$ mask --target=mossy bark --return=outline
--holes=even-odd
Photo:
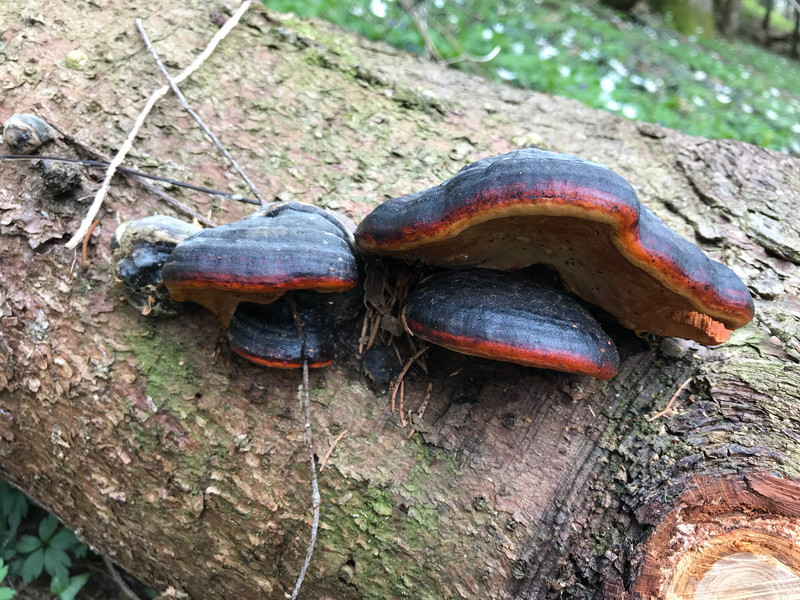
[[[800,346],[796,201],[800,194],[800,161],[741,143],[703,140],[588,109],[578,103],[492,84],[357,38],[320,22],[300,22],[253,10],[183,90],[269,199],[294,199],[339,209],[358,219],[384,199],[435,185],[469,161],[529,144],[605,163],[628,179],[648,205],[676,230],[737,271],[756,295],[757,318],[722,347],[709,349],[668,340],[643,339],[606,322],[622,353],[621,375],[607,382],[467,358],[431,349],[428,375],[412,370],[405,382],[405,405],[416,412],[431,385],[427,411],[405,428],[389,410],[388,396],[368,387],[356,353],[360,323],[341,329],[335,366],[312,374],[312,419],[320,458],[345,429],[320,479],[323,500],[320,538],[303,593],[308,598],[448,598],[645,597],[670,581],[651,561],[667,554],[685,511],[700,521],[712,513],[690,508],[710,494],[730,510],[795,523],[800,511],[777,492],[800,478]],[[312,513],[296,374],[261,369],[232,355],[214,317],[198,309],[172,320],[143,318],[122,302],[109,277],[109,241],[118,220],[171,210],[121,182],[115,186],[88,247],[88,263],[63,247],[87,209],[79,199],[96,187],[88,178],[73,196],[52,197],[29,165],[4,163],[0,172],[0,467],[4,475],[54,512],[91,544],[152,585],[182,589],[193,598],[281,597],[291,589],[305,553]],[[170,68],[184,67],[217,29],[207,11],[156,1],[148,6],[117,0],[102,6],[15,0],[1,4],[3,116],[41,106],[76,137],[113,153],[151,90],[162,85],[132,23],[140,15]],[[130,160],[142,167],[202,184],[246,192],[173,99],[164,99],[147,122]],[[188,194],[182,199],[220,223],[235,220],[248,212],[241,204]],[[692,380],[669,414],[649,422],[688,377]],[[67,68],[64,57],[75,48],[89,56],[81,71]]]

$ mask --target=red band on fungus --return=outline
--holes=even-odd
[[[606,379],[615,376],[620,366],[616,348],[591,315],[565,293],[550,287],[506,273],[485,270],[445,271],[408,296],[402,315],[403,324],[409,332],[428,341],[462,353],[529,366],[552,369]]]
[[[626,328],[691,339],[711,345],[725,341],[732,331],[753,319],[753,302],[745,285],[729,268],[708,258],[699,248],[679,236],[639,202],[631,186],[618,175],[602,166],[573,157],[532,149],[525,149],[471,163],[446,182],[428,190],[385,202],[364,219],[356,231],[356,243],[365,251],[420,260],[427,263],[451,267],[481,267],[512,271],[534,264],[545,264],[557,271],[567,289],[613,313]],[[683,317],[692,314],[705,316],[708,320]]]

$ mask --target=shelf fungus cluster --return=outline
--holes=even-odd
[[[359,282],[359,268],[353,251],[352,236],[355,225],[345,217],[305,204],[287,202],[270,205],[240,221],[197,232],[174,245],[159,264],[162,281],[173,301],[191,301],[212,310],[228,330],[228,337],[233,350],[251,361],[277,368],[298,368],[307,360],[310,367],[325,367],[333,361],[333,344],[330,324],[342,312],[333,308],[348,303]],[[125,269],[118,266],[124,289],[135,286]],[[124,265],[129,258],[120,256],[116,265]]]
[[[733,330],[746,324],[753,318],[753,300],[743,283],[731,269],[707,257],[698,247],[683,239],[640,203],[632,187],[620,176],[600,165],[577,158],[533,149],[525,149],[474,162],[437,187],[385,202],[364,219],[355,233],[357,246],[366,253],[396,257],[454,269],[472,269],[457,276],[445,276],[410,297],[402,315],[409,332],[460,352],[607,378],[616,374],[616,352],[607,339],[589,333],[600,329],[587,313],[577,313],[559,291],[520,291],[521,282],[487,270],[513,272],[538,263],[554,270],[567,290],[613,314],[624,326],[636,331],[691,339],[707,345],[725,342]],[[536,296],[542,296],[541,316],[536,315]],[[573,335],[576,328],[588,333],[579,339]]]
[[[532,279],[527,267],[542,265],[555,272],[566,290],[614,315],[622,325],[636,331],[685,338],[705,344],[720,344],[753,317],[753,300],[738,275],[674,232],[639,201],[626,180],[603,166],[573,157],[528,148],[474,162],[435,188],[387,201],[365,217],[357,229],[348,218],[308,205],[293,202],[273,204],[240,221],[195,233],[159,220],[155,229],[147,219],[119,230],[117,246],[129,251],[117,258],[117,273],[129,298],[140,310],[149,311],[162,302],[160,276],[173,301],[192,301],[213,310],[228,329],[231,348],[246,358],[272,367],[325,366],[333,360],[331,327],[337,305],[359,303],[359,265],[353,250],[428,264],[442,269],[407,297],[400,318],[409,334],[466,354],[608,379],[616,374],[620,365],[616,347],[587,310],[563,290]],[[148,247],[140,230],[153,240]]]

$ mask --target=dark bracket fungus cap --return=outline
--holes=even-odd
[[[228,331],[228,338],[232,349],[241,356],[252,362],[273,368],[288,369],[301,368],[305,359],[311,369],[329,366],[334,360],[334,351],[332,337],[327,329],[321,325],[320,317],[313,308],[300,308],[300,317],[303,323],[303,334],[302,338],[294,322],[290,305],[284,297],[269,305],[241,303],[233,314]]]
[[[408,296],[401,318],[408,332],[430,342],[466,354],[531,366],[608,379],[616,375],[619,368],[619,357],[615,346],[591,315],[574,300],[561,291],[511,274],[485,270],[443,272]]]
[[[162,269],[167,259],[179,243],[201,230],[200,226],[187,223],[179,219],[163,215],[154,215],[145,218],[124,222],[116,230],[111,240],[112,256],[112,271],[115,278],[121,285],[122,291],[128,302],[145,315],[176,314],[180,305],[171,299],[162,282]]]
[[[731,269],[707,257],[699,248],[682,238],[639,202],[632,187],[620,176],[600,165],[569,156],[532,149],[523,149],[472,163],[435,188],[385,202],[365,218],[356,231],[356,242],[363,251],[420,260],[430,264],[452,267],[481,267],[512,271],[534,264],[544,264],[557,271],[567,289],[609,311],[625,326],[636,331],[692,339],[709,345],[726,341],[731,331],[748,323],[754,315],[753,301],[745,285]]]
[[[180,301],[193,301],[206,307],[219,315],[226,328],[239,302],[269,303],[292,290],[311,290],[323,292],[342,292],[353,288],[359,281],[358,267],[352,248],[352,225],[346,218],[313,206],[292,202],[285,202],[271,205],[240,221],[202,231],[180,244],[170,256],[163,270],[164,282],[173,298]]]

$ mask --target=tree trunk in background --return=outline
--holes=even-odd
[[[772,12],[774,4],[774,0],[766,0],[764,4],[765,10],[765,14],[762,25],[764,45],[768,48],[770,44],[769,27]]]
[[[756,319],[722,347],[709,349],[669,339],[642,339],[606,321],[622,355],[621,375],[607,382],[464,357],[431,349],[427,375],[413,368],[405,382],[406,427],[390,412],[388,396],[368,387],[357,352],[360,321],[341,328],[335,366],[312,374],[312,418],[319,457],[342,435],[320,477],[323,504],[320,536],[301,598],[665,598],[725,598],[725,585],[750,572],[761,576],[761,594],[780,577],[784,596],[797,587],[800,498],[800,290],[797,200],[800,195],[800,161],[745,144],[699,139],[589,109],[575,102],[500,86],[356,38],[326,24],[285,19],[254,10],[183,88],[189,99],[269,198],[294,199],[339,209],[359,219],[384,199],[433,186],[470,161],[523,146],[536,146],[603,162],[630,180],[645,203],[674,228],[738,272],[756,296]],[[88,263],[62,247],[82,218],[95,183],[87,178],[76,196],[53,198],[31,165],[3,163],[0,169],[0,468],[3,474],[78,531],[80,537],[155,587],[175,586],[193,598],[282,598],[292,588],[305,554],[311,520],[309,479],[296,374],[262,369],[233,356],[215,319],[200,309],[172,319],[146,319],[122,302],[109,276],[109,242],[118,220],[171,210],[160,201],[120,182],[114,187],[88,248]],[[0,4],[4,33],[2,117],[42,105],[65,130],[109,153],[118,148],[149,93],[162,83],[132,24],[140,15],[172,71],[186,66],[216,30],[216,15],[159,0],[149,3],[111,0],[102,5],[13,0]],[[150,116],[130,160],[148,170],[218,187],[244,190],[173,98],[166,98]],[[236,221],[249,210],[241,204],[187,193],[182,199],[218,222]],[[691,377],[670,413],[651,421],[681,385]],[[66,68],[64,58],[75,49],[88,57],[78,70]],[[416,415],[428,389],[432,392],[423,416]],[[63,143],[50,152],[72,153]]]
[[[731,36],[737,33],[741,15],[741,0],[714,0],[714,7],[715,23],[717,28],[722,35]]]

